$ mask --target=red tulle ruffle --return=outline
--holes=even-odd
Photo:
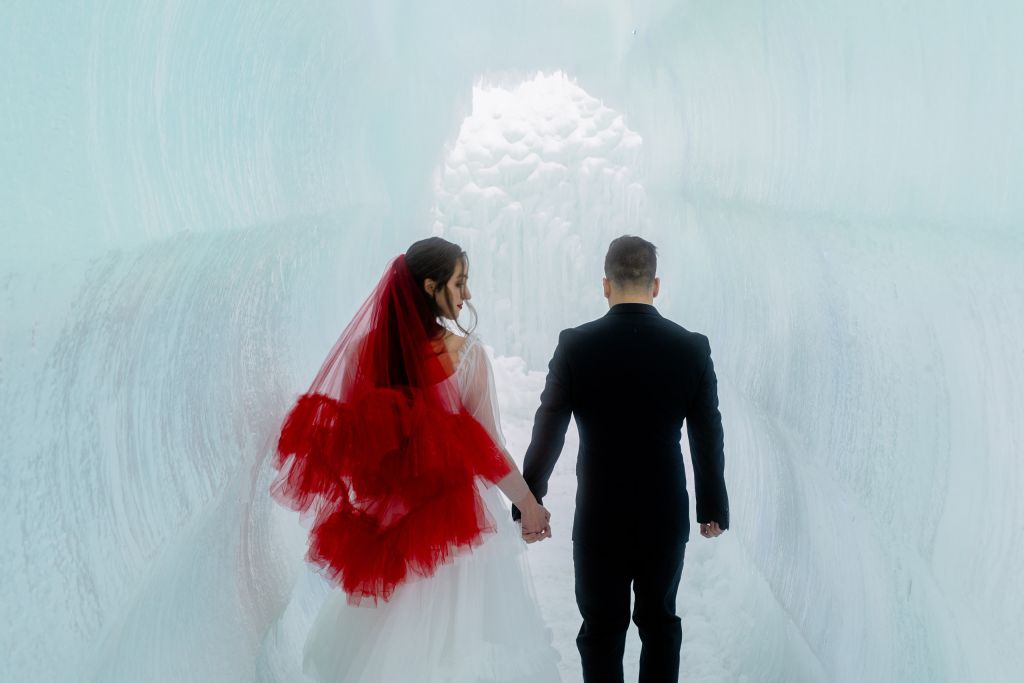
[[[291,509],[315,512],[307,558],[348,593],[350,601],[389,599],[397,584],[416,576],[429,576],[455,553],[481,543],[483,534],[495,528],[477,491],[476,478],[495,483],[511,471],[508,462],[484,428],[460,407],[454,412],[444,409],[436,396],[412,389],[378,388],[363,391],[357,399],[343,403],[320,393],[303,394],[287,416],[280,434],[276,463],[279,473],[271,489],[274,498]]]

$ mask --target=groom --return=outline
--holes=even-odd
[[[680,441],[685,419],[693,466],[697,517],[703,537],[715,538],[729,527],[729,508],[724,478],[723,431],[708,337],[689,331],[660,315],[652,304],[659,291],[655,245],[639,237],[623,236],[611,242],[605,261],[604,293],[611,310],[599,319],[561,333],[552,358],[524,464],[524,477],[539,502],[547,492],[549,478],[561,451],[570,416],[575,416],[580,438],[577,466],[578,488],[572,537],[576,598],[583,620],[577,639],[585,682],[623,681],[622,657],[630,616],[630,588],[635,597],[632,615],[642,641],[640,682],[677,682],[682,630],[675,608],[689,528],[689,505]],[[526,541],[540,540],[550,534],[548,529],[523,529]]]

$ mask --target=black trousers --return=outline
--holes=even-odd
[[[685,547],[683,543],[658,545],[621,546],[574,543],[575,591],[583,622],[577,638],[577,645],[581,656],[585,683],[622,683],[624,644],[630,620],[630,587],[635,596],[632,620],[637,625],[642,643],[639,683],[674,683],[678,682],[681,639],[681,620],[676,614],[676,597],[683,565]]]

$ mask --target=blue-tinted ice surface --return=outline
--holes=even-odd
[[[0,435],[3,444],[0,675],[4,680],[295,681],[303,636],[326,587],[303,566],[304,532],[295,517],[269,502],[267,458],[280,418],[394,253],[436,231],[468,247],[481,332],[494,350],[507,437],[517,457],[525,447],[546,360],[560,329],[601,313],[600,266],[609,235],[638,230],[660,245],[663,314],[710,337],[720,380],[733,527],[713,542],[692,534],[680,596],[686,681],[1011,681],[1024,672],[1024,464],[1024,240],[1024,55],[1022,3],[822,2],[269,3],[192,3],[7,4],[0,30],[4,98],[0,116]],[[530,547],[539,593],[562,655],[566,680],[578,679],[569,546],[575,437],[571,435],[547,500],[555,515],[555,539]],[[474,84],[513,90],[539,72],[568,75],[579,110],[548,123],[512,108],[516,125],[464,129],[474,113]],[[626,668],[635,675],[638,644],[631,635]]]

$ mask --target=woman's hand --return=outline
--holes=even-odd
[[[536,498],[530,493],[520,501],[516,502],[516,506],[521,512],[522,537],[528,544],[551,537],[551,528],[549,522],[551,516],[549,511],[537,502]]]

